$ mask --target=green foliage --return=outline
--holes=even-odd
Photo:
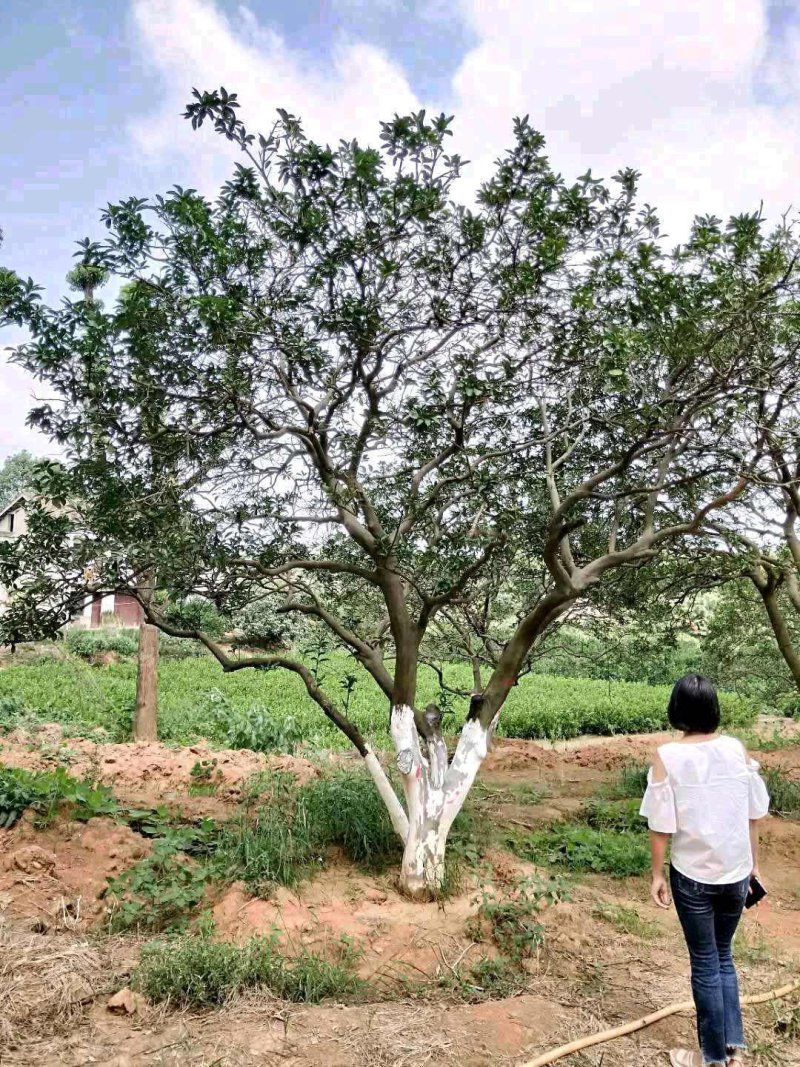
[[[509,843],[513,850],[523,858],[555,867],[561,867],[574,872],[608,873],[615,877],[625,877],[643,873],[650,865],[650,856],[647,838],[644,834],[595,829],[587,825],[567,823],[555,826],[522,839],[512,839]]]
[[[218,766],[217,758],[212,759],[196,761],[190,770],[190,779],[189,792],[193,795],[212,795],[217,789],[222,779],[222,773]]]
[[[750,579],[729,583],[714,594],[713,605],[702,647],[701,673],[706,673],[729,687],[775,706],[791,708],[799,701],[797,689],[786,664],[780,653],[761,598]],[[800,647],[800,622],[789,604],[784,604],[784,617],[795,647]],[[778,601],[782,603],[786,594],[780,591]]]
[[[107,627],[98,629],[67,628],[64,632],[64,642],[66,647],[72,654],[88,660],[104,652],[113,652],[122,657],[135,657],[138,652],[138,628]],[[159,655],[166,658],[192,658],[206,655],[205,649],[195,641],[170,637],[169,635],[159,634]]]
[[[620,932],[646,940],[652,940],[658,938],[662,932],[657,922],[643,918],[635,908],[615,904],[599,903],[594,907],[592,912],[593,916],[615,927]]]
[[[623,797],[642,798],[647,787],[649,768],[648,764],[627,764],[621,770],[615,790],[618,796]]]
[[[101,653],[112,652],[122,656],[136,656],[138,648],[138,630],[134,629],[110,628],[93,630],[73,628],[65,631],[64,642],[67,649],[73,654],[85,659],[89,659]]]
[[[352,771],[339,771],[312,780],[298,789],[287,775],[263,775],[252,786],[254,811],[246,814],[224,828],[217,849],[215,863],[228,876],[241,878],[257,893],[269,893],[274,884],[295,885],[321,863],[330,849],[338,849],[350,860],[368,870],[379,871],[396,861],[400,854],[400,845],[385,808],[370,778],[360,768]]]
[[[524,680],[510,696],[501,716],[498,734],[511,737],[563,739],[584,735],[611,735],[621,733],[641,733],[668,729],[667,707],[671,688],[631,683],[606,683],[584,679],[536,676]],[[744,700],[732,694],[722,693],[720,699],[724,726],[749,725],[755,718],[755,709]]]
[[[293,958],[281,954],[275,935],[267,938],[254,938],[242,946],[205,937],[191,937],[164,943],[151,943],[143,947],[140,964],[134,978],[134,985],[152,1001],[165,1003],[174,1008],[202,1008],[222,1005],[232,994],[251,989],[263,989],[282,999],[306,1003],[316,1003],[328,999],[348,1002],[363,992],[364,984],[354,972],[360,954],[349,941],[334,942],[326,955],[305,948]]]
[[[795,818],[800,817],[800,781],[789,776],[788,772],[780,768],[767,768],[762,771],[771,800],[771,809],[774,813],[782,816]]]
[[[640,833],[647,829],[647,824],[639,814],[641,796],[637,799],[626,800],[619,802],[602,800],[596,798],[588,801],[584,806],[581,814],[588,826],[598,830],[609,830],[622,833]]]
[[[500,897],[492,887],[482,891],[476,916],[468,922],[468,933],[474,940],[483,941],[487,935],[505,957],[518,964],[525,958],[534,955],[543,943],[544,927],[539,918],[541,911],[546,907],[569,899],[567,884],[559,879],[545,880],[537,876],[519,880],[511,891]]]
[[[257,705],[244,709],[233,708],[223,697],[217,704],[217,709],[227,708],[227,722],[224,740],[225,746],[234,749],[248,749],[261,753],[280,752],[293,753],[305,740],[303,730],[295,716],[290,713],[282,717],[277,716],[265,706]]]
[[[350,744],[320,713],[297,676],[278,672],[242,671],[224,675],[213,658],[203,656],[195,660],[168,660],[159,665],[159,736],[166,743],[191,744],[202,738],[221,746],[253,745],[265,750],[287,750],[301,742],[310,748],[343,748]],[[583,732],[607,734],[665,728],[668,688],[528,675],[512,690],[501,716],[498,733],[507,736],[568,738]],[[3,700],[13,701],[14,715],[61,723],[66,733],[86,731],[100,725],[115,741],[129,740],[137,672],[133,661],[95,668],[78,661],[11,666],[0,672],[0,727],[4,721]],[[324,671],[331,678],[342,678],[353,672],[359,679],[350,699],[350,716],[377,747],[391,747],[384,698],[366,672],[341,652],[330,655]],[[753,705],[730,694],[721,694],[726,723],[748,726],[755,719]],[[421,671],[418,700],[423,706],[438,696],[438,680],[431,670]],[[471,674],[467,664],[447,666],[446,684],[469,690]]]
[[[64,810],[73,818],[79,821],[86,821],[99,816],[115,816],[121,810],[110,789],[87,780],[71,777],[63,767],[50,771],[34,772],[23,769],[5,767],[0,764],[0,828],[11,828],[28,808],[34,810],[38,825],[44,825],[51,821],[59,811]]]
[[[113,931],[159,932],[163,930],[179,930],[185,928],[188,913],[197,908],[204,896],[208,882],[212,876],[208,866],[194,862],[179,851],[181,842],[170,834],[155,841],[150,855],[109,881],[107,896],[107,919],[109,928]]]
[[[333,847],[339,848],[352,861],[369,870],[382,870],[399,859],[401,851],[400,842],[391,824],[387,810],[377,791],[371,778],[360,770],[356,772],[344,771],[321,777],[305,785],[299,793],[298,803],[317,850]]]
[[[9,502],[24,492],[32,490],[34,485],[38,460],[25,449],[7,457],[0,467],[0,506]]]

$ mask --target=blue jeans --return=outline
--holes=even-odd
[[[745,1047],[737,977],[732,955],[732,940],[741,917],[749,885],[749,879],[727,885],[712,885],[693,881],[671,867],[670,876],[673,897],[690,955],[692,990],[696,1007],[699,1044],[705,1064],[725,1064],[733,1050]]]

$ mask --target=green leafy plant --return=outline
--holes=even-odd
[[[215,757],[211,759],[197,761],[190,770],[190,777],[189,792],[193,795],[211,795],[216,791],[222,779],[222,773],[218,766],[218,761]]]
[[[544,879],[535,876],[521,880],[507,893],[501,896],[492,888],[484,889],[480,895],[477,914],[468,922],[467,930],[470,936],[479,941],[488,937],[507,958],[517,963],[527,957],[534,955],[544,941],[544,927],[539,918],[540,914],[544,908],[569,899],[568,887],[562,879]]]
[[[595,829],[583,824],[565,823],[520,839],[511,839],[508,844],[519,855],[529,860],[578,872],[608,873],[616,877],[625,877],[640,874],[648,869],[650,861],[649,846],[645,835]]]
[[[151,854],[109,882],[107,893],[107,924],[112,931],[158,932],[164,930],[179,930],[186,927],[187,914],[197,907],[202,900],[212,874],[208,866],[195,863],[179,852],[180,842],[168,836],[155,841]]]
[[[73,818],[79,821],[86,821],[97,816],[117,816],[121,809],[109,788],[94,784],[91,780],[71,777],[62,766],[52,771],[33,772],[24,769],[0,767],[0,826],[12,827],[27,808],[35,812],[37,824],[41,826],[50,822],[60,810],[64,810]]]
[[[582,817],[588,825],[598,830],[610,830],[619,832],[642,833],[647,831],[647,822],[639,815],[640,799],[628,799],[621,801],[610,801],[594,798],[585,803],[581,813]]]

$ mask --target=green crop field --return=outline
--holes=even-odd
[[[209,656],[162,660],[159,673],[159,732],[165,743],[188,744],[202,737],[215,744],[262,749],[291,747],[301,742],[314,748],[342,748],[350,744],[328,722],[307,694],[300,678],[287,672],[246,670],[226,675]],[[10,666],[0,671],[0,728],[38,721],[60,722],[68,733],[83,733],[102,726],[114,740],[128,740],[134,702],[136,665],[132,660],[96,667],[73,655],[62,660]],[[534,674],[524,677],[511,693],[501,716],[499,736],[562,739],[586,734],[609,734],[650,731],[665,727],[668,688],[635,683],[608,682]],[[355,676],[347,710],[362,730],[377,746],[389,746],[387,701],[364,670],[345,655],[332,655],[325,665],[322,679],[325,689],[343,705],[347,699],[345,678]],[[734,694],[722,694],[726,726],[745,726],[754,720],[755,708]],[[426,669],[420,677],[418,699],[421,705],[440,698],[438,679]],[[447,684],[468,690],[472,679],[468,665],[451,665],[446,672]],[[445,729],[454,734],[462,722],[467,700],[458,703],[445,717]]]

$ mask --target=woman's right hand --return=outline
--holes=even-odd
[[[669,908],[670,904],[670,897],[669,888],[665,877],[662,873],[653,876],[651,888],[651,896],[656,905],[663,909]]]

